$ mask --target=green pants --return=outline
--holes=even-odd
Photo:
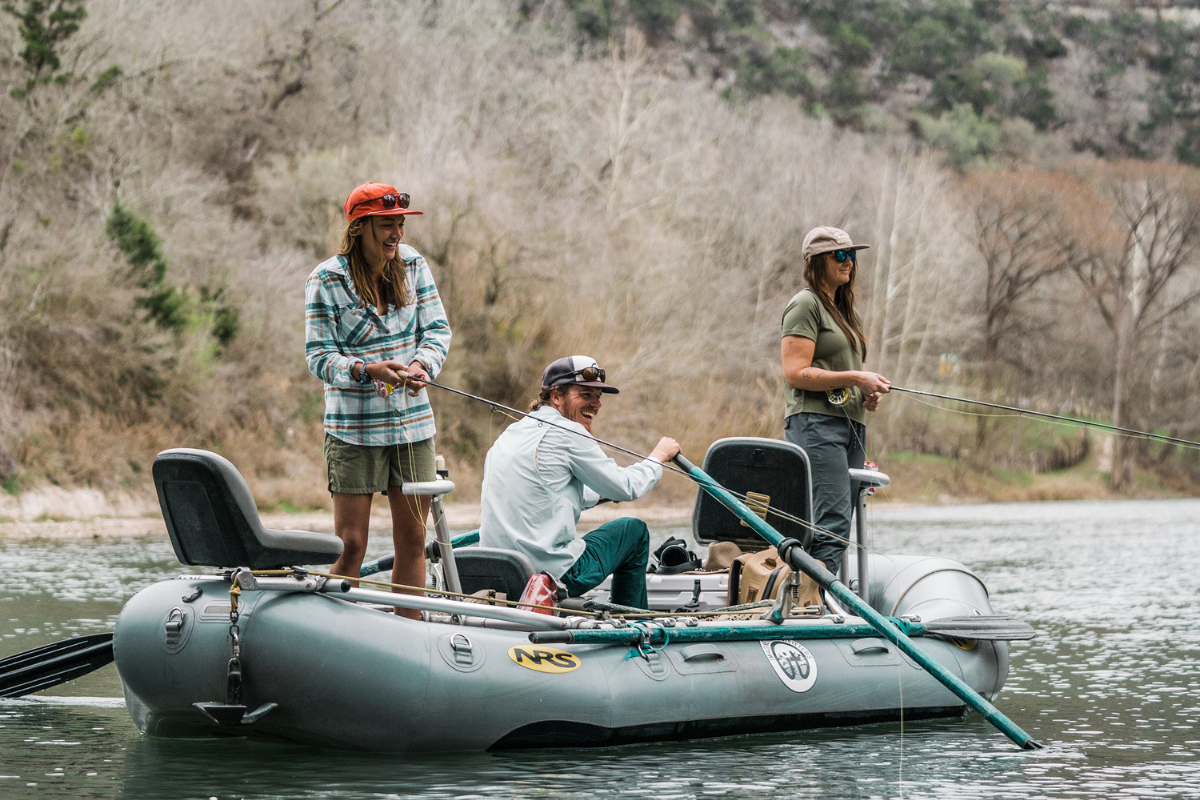
[[[598,585],[609,575],[613,575],[611,597],[611,603],[645,609],[648,603],[646,581],[646,572],[649,554],[649,533],[644,521],[634,518],[621,518],[602,525],[584,536],[586,549],[561,580],[571,597],[579,596]]]

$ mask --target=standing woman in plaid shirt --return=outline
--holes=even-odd
[[[390,505],[395,556],[392,583],[424,587],[425,526],[430,504],[429,497],[410,497],[389,489],[411,481],[435,480],[434,419],[423,382],[437,377],[448,351],[452,333],[428,265],[415,249],[402,243],[405,216],[424,213],[409,209],[409,196],[386,184],[368,183],[353,190],[344,206],[348,224],[338,254],[318,265],[306,282],[306,361],[311,372],[325,383],[325,453],[333,502],[335,534],[345,543],[343,553],[330,570],[335,574],[357,577],[365,554],[373,494],[386,491]],[[383,388],[406,383],[409,389],[385,394]],[[397,614],[417,618],[417,611],[397,609]]]

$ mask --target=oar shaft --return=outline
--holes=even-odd
[[[875,631],[882,635],[920,665],[969,706],[977,711],[995,727],[1023,749],[1035,749],[1041,746],[1028,734],[1004,715],[976,691],[921,650],[894,624],[877,612],[842,583],[827,569],[798,547],[792,547],[789,552],[790,565],[808,575],[838,599],[842,604],[867,621]],[[676,461],[701,487],[771,544],[778,546],[784,537],[740,502],[708,475],[681,456],[677,456]]]
[[[874,637],[879,634],[872,626],[857,624],[835,624],[827,621],[817,623],[748,625],[734,626],[703,626],[692,628],[652,628],[646,644],[657,646],[665,642],[680,643],[783,640],[854,639]],[[531,642],[537,644],[634,644],[641,642],[644,634],[636,627],[616,629],[580,629],[532,632],[529,636]],[[920,623],[903,623],[911,635],[918,635],[924,630]]]

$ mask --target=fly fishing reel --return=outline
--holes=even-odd
[[[850,399],[850,391],[848,387],[826,390],[827,399],[830,404],[839,407],[845,405]]]

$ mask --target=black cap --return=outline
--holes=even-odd
[[[605,383],[605,371],[589,356],[571,356],[556,360],[547,367],[542,376],[542,387],[570,385],[598,388],[605,393],[619,393],[618,389]]]

